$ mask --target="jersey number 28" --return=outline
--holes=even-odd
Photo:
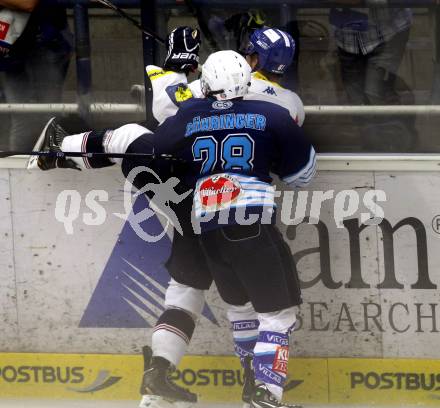
[[[203,136],[196,138],[192,147],[193,157],[196,162],[201,161],[202,165],[200,173],[204,174],[212,172],[220,159],[222,169],[226,171],[249,171],[253,169],[254,151],[255,141],[247,134],[230,134],[225,137],[221,143],[220,148],[217,140],[212,136]]]

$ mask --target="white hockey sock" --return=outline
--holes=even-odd
[[[195,327],[195,322],[188,312],[178,309],[168,309],[160,316],[154,330],[152,337],[152,348],[154,357],[162,357],[168,360],[175,366],[179,364],[181,359],[186,352]]]
[[[88,135],[92,132],[85,132],[83,133],[67,136],[64,138],[61,146],[62,151],[67,152],[86,152],[86,146]],[[82,168],[84,169],[91,168],[88,164],[88,159],[83,157],[71,157],[70,159],[72,160]]]
[[[283,388],[287,374],[287,370],[289,355],[289,337],[296,320],[295,312],[293,308],[289,308],[278,312],[268,313],[261,313],[258,315],[260,323],[258,339],[254,351],[254,358],[253,362],[256,380],[265,384],[269,390],[278,400],[282,400]]]

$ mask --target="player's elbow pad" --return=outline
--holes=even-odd
[[[311,148],[308,162],[306,164],[302,169],[295,173],[286,177],[283,177],[282,180],[291,187],[298,188],[304,187],[310,183],[314,176],[316,172],[316,154],[315,149]]]
[[[299,179],[292,183],[286,183],[292,188],[302,188],[307,186],[311,181],[314,177],[316,173],[316,166],[311,173],[303,179]]]

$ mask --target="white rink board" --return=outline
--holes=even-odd
[[[12,351],[17,347],[18,335],[17,307],[16,296],[15,271],[13,244],[13,231],[11,211],[10,186],[9,183],[10,179],[8,170],[4,169],[0,169],[0,269],[1,273],[0,286],[0,315],[2,338],[2,350],[7,351]]]
[[[2,272],[0,291],[2,297],[0,350],[21,352],[96,353],[137,353],[149,339],[155,316],[159,313],[165,275],[163,264],[169,242],[147,245],[144,259],[129,251],[135,247],[124,227],[124,221],[111,213],[123,213],[123,176],[116,169],[78,172],[66,170],[43,173],[13,169],[0,171],[0,265]],[[320,241],[316,226],[306,224],[296,227],[281,227],[296,258],[301,281],[317,281],[303,290],[304,303],[301,307],[302,326],[293,336],[292,355],[308,357],[414,357],[439,358],[440,318],[439,300],[440,236],[432,227],[433,218],[440,213],[440,173],[321,172],[307,190],[356,190],[361,197],[370,189],[383,189],[387,195],[387,202],[382,204],[386,220],[392,228],[403,220],[412,221],[418,232],[418,256],[415,229],[407,225],[390,234],[385,233],[386,251],[380,228],[372,225],[357,235],[354,220],[347,223],[353,229],[351,237],[347,228],[337,229],[333,217],[334,200],[324,202],[321,214]],[[83,199],[90,190],[106,190],[111,200],[101,203],[109,216],[102,226],[86,226],[79,220],[74,222],[74,235],[67,235],[63,225],[55,219],[55,203],[60,192],[67,189],[77,189]],[[210,311],[201,318],[190,348],[192,354],[233,354],[224,307],[215,290],[207,295]],[[362,281],[354,279],[354,288],[348,288],[356,261],[360,261]],[[423,272],[430,275],[419,287],[430,283],[428,288],[411,288]],[[159,291],[142,290],[143,282],[148,282]],[[376,288],[386,277],[392,287]],[[327,286],[317,276],[329,272]],[[394,288],[390,274],[394,264],[396,278]],[[80,214],[91,211],[82,202]],[[355,237],[359,237],[360,252],[356,252]],[[390,242],[394,240],[394,261],[391,255]],[[154,268],[157,263],[160,270],[157,276]],[[330,263],[325,260],[328,248]],[[331,281],[336,288],[328,288]],[[348,218],[357,219],[358,213]]]

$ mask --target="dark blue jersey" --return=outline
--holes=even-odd
[[[176,115],[167,119],[156,131],[154,135],[136,125],[130,125],[111,132],[103,144],[103,135],[98,132],[84,136],[85,140],[78,140],[78,144],[86,147],[86,151],[97,151],[104,149],[109,152],[144,153],[153,154],[158,158],[148,164],[145,157],[126,158],[121,162],[125,176],[135,167],[148,165],[158,172],[163,180],[171,176],[177,176],[185,185],[194,190],[194,206],[196,218],[210,225],[237,223],[246,223],[257,214],[259,222],[274,222],[275,192],[270,172],[276,173],[283,181],[295,187],[300,187],[308,183],[314,174],[316,163],[315,151],[303,134],[302,129],[292,121],[288,111],[278,105],[263,101],[238,100],[228,101],[217,101],[210,99],[192,99],[183,103]],[[108,159],[94,159],[93,163],[88,160],[90,167],[99,167],[112,164]],[[180,159],[183,164],[161,160],[164,155]],[[134,127],[134,134],[124,128]]]
[[[231,172],[255,177],[264,182],[271,182],[270,172],[274,172],[289,183],[289,178],[304,169],[314,151],[309,141],[305,138],[301,129],[291,119],[288,111],[274,104],[262,101],[214,101],[210,99],[193,99],[183,103],[176,115],[167,119],[155,132],[155,149],[157,154],[170,153],[193,163],[190,176],[194,182],[202,176],[226,172]]]
[[[262,101],[237,100],[229,101],[216,101],[212,99],[192,99],[183,103],[176,115],[167,119],[156,131],[154,137],[155,155],[171,154],[191,164],[185,174],[180,175],[187,184],[195,187],[195,208],[197,217],[204,217],[222,210],[241,209],[247,213],[274,209],[274,188],[269,184],[272,180],[270,173],[275,173],[284,181],[294,186],[302,186],[312,179],[315,169],[315,152],[309,141],[305,138],[302,129],[292,121],[288,110],[274,104]]]

